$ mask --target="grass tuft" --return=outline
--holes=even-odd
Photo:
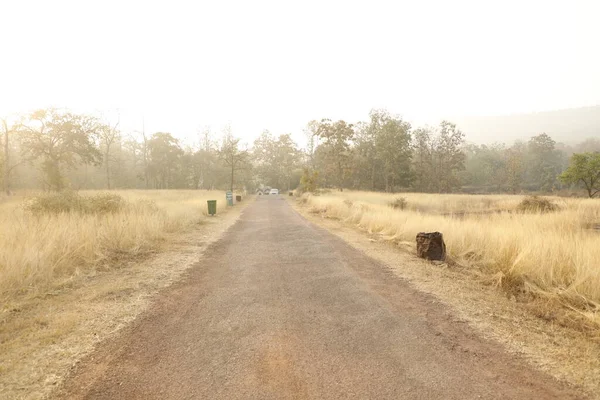
[[[399,197],[390,202],[389,205],[390,207],[394,209],[405,210],[403,209],[407,208],[407,201],[405,197]]]
[[[127,206],[126,202],[120,195],[112,193],[104,193],[93,195],[83,196],[73,191],[65,191],[56,193],[45,193],[34,197],[25,202],[25,209],[35,215],[47,215],[73,212],[84,214],[96,214],[115,213],[120,211]]]
[[[544,213],[558,211],[559,207],[549,199],[533,195],[535,196],[529,196],[525,198],[521,201],[517,207],[517,211],[523,212]]]

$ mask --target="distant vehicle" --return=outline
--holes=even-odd
[[[278,195],[279,193],[278,189],[271,189],[269,193],[271,195]]]

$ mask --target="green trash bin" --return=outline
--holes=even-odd
[[[207,200],[208,208],[208,214],[212,216],[213,216],[216,214],[217,206],[217,200]]]

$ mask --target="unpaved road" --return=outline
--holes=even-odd
[[[72,399],[325,399],[334,398],[381,399],[566,399],[583,397],[504,352],[500,346],[481,339],[433,298],[417,292],[381,265],[327,232],[303,220],[281,197],[258,197],[221,240],[212,246],[184,280],[161,293],[147,313],[115,338],[105,343],[78,367],[57,396]]]

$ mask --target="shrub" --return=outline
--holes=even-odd
[[[37,196],[26,202],[25,209],[30,212],[37,215],[48,214],[56,214],[74,212],[84,214],[99,214],[114,213],[123,209],[127,203],[120,195],[107,193],[90,196],[82,196],[75,192],[71,191],[65,191],[56,193],[49,193]]]
[[[536,196],[528,196],[519,203],[517,210],[521,212],[540,212],[538,213],[552,212],[558,210],[559,207],[548,199],[542,197]]]
[[[312,171],[307,168],[304,168],[302,176],[300,180],[300,192],[304,193],[307,192],[312,193],[316,192],[318,188],[318,184],[319,176],[318,171]]]
[[[407,207],[407,203],[406,198],[402,197],[398,197],[391,202],[390,201],[389,206],[395,209],[398,209],[403,210]]]

